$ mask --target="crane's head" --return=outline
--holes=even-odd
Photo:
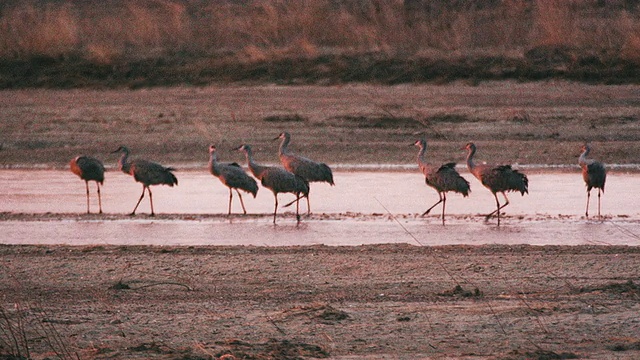
[[[466,144],[462,149],[463,150],[471,151],[475,151],[476,149],[476,147],[474,143],[470,142]]]
[[[209,153],[212,154],[215,152],[216,152],[216,146],[214,145],[210,145],[209,148]]]
[[[413,146],[417,146],[421,148],[426,148],[426,139],[423,137],[415,141],[412,145]]]
[[[285,139],[290,139],[290,135],[289,133],[285,131],[285,132],[280,133],[278,137],[277,137],[272,140]]]
[[[241,145],[234,150],[243,152],[241,151],[247,152],[251,150],[251,147],[249,145],[243,144]]]
[[[128,148],[124,146],[120,146],[119,148],[111,152],[112,153],[114,153],[123,152],[128,154],[129,153],[129,149]]]

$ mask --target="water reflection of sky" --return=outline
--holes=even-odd
[[[95,243],[180,245],[230,245],[241,244],[262,245],[325,244],[330,245],[404,242],[427,245],[462,243],[477,244],[492,243],[515,244],[624,244],[639,245],[640,223],[640,174],[610,173],[602,203],[603,212],[610,219],[603,222],[582,220],[586,198],[584,185],[580,173],[530,173],[530,194],[523,197],[515,193],[510,194],[511,204],[505,209],[508,216],[500,230],[485,224],[479,215],[492,211],[495,205],[492,194],[466,172],[462,174],[471,182],[472,192],[468,199],[456,194],[449,194],[447,204],[448,224],[443,228],[436,217],[441,208],[436,207],[432,215],[424,219],[414,217],[438,200],[436,192],[424,184],[424,179],[419,172],[337,171],[335,175],[336,186],[312,183],[311,204],[314,217],[297,226],[292,215],[278,217],[278,226],[274,227],[268,214],[273,211],[273,194],[267,189],[261,188],[256,199],[246,194],[243,199],[249,213],[266,215],[246,218],[162,219],[132,218],[77,220],[71,217],[44,221],[1,221],[0,243],[67,243],[72,244]],[[38,170],[0,170],[0,212],[19,213],[84,213],[86,209],[84,183],[68,171]],[[177,172],[180,185],[174,188],[157,186],[152,188],[156,213],[187,214],[226,214],[229,190],[207,172]],[[133,208],[143,188],[130,177],[116,171],[107,172],[103,193],[103,209],[108,214],[128,214]],[[95,185],[90,183],[92,210],[97,208]],[[137,211],[141,214],[149,213],[149,205],[146,197]],[[595,215],[598,197],[593,191],[591,211]],[[281,205],[288,202],[294,195],[279,196]],[[234,197],[233,212],[242,211],[239,203]],[[397,217],[398,222],[389,217],[368,214],[384,214],[388,212]],[[294,209],[278,209],[279,214]],[[331,214],[324,219],[322,213]],[[306,210],[304,202],[300,208]]]

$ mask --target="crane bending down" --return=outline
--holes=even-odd
[[[176,170],[170,167],[165,167],[157,163],[145,160],[137,159],[129,161],[128,159],[130,152],[126,146],[121,146],[116,150],[111,153],[123,152],[119,162],[119,169],[125,173],[133,176],[135,181],[143,184],[143,188],[142,193],[135,207],[130,215],[134,215],[137,208],[144,197],[146,189],[149,195],[151,210],[151,216],[155,215],[153,206],[152,193],[150,189],[150,185],[168,185],[171,187],[178,184],[178,180],[172,172]]]
[[[477,166],[472,159],[476,151],[476,147],[474,143],[469,143],[464,147],[468,151],[467,160],[467,165],[470,172],[487,188],[492,192],[496,201],[496,210],[486,216],[487,221],[492,215],[497,214],[498,226],[500,225],[500,210],[508,205],[509,201],[506,192],[514,191],[518,191],[523,195],[528,192],[528,179],[526,175],[516,170],[512,169],[511,165],[498,165],[498,166],[482,164]],[[505,203],[500,205],[497,195],[499,191],[505,199]]]
[[[598,188],[598,217],[601,217],[600,209],[601,211],[601,192],[604,193],[606,178],[606,170],[603,164],[593,159],[586,159],[591,149],[590,145],[584,144],[581,149],[582,153],[579,157],[578,162],[582,169],[583,178],[587,187],[587,201],[585,215],[588,219],[589,213],[590,192],[592,188]]]
[[[88,182],[91,181],[96,181],[99,206],[99,214],[102,214],[101,197],[101,192],[100,187],[104,181],[104,175],[105,169],[103,163],[99,160],[93,157],[85,156],[79,156],[71,160],[70,166],[71,171],[85,181],[86,189],[87,213],[88,215],[90,212],[90,198]]]
[[[273,217],[273,223],[276,224],[276,216],[278,205],[278,193],[292,193],[296,195],[296,220],[300,222],[299,207],[300,194],[304,197],[308,197],[309,191],[309,185],[307,181],[301,177],[279,167],[270,167],[260,165],[254,162],[252,150],[249,145],[245,144],[236,149],[245,153],[250,171],[256,178],[260,180],[263,186],[269,189],[273,192],[275,199],[275,203]]]
[[[326,182],[333,186],[335,184],[333,178],[332,170],[326,164],[317,162],[307,158],[291,153],[288,148],[290,141],[290,134],[287,132],[283,132],[273,140],[282,139],[281,143],[279,147],[279,157],[281,162],[286,170],[305,179],[308,182]],[[310,207],[308,193],[307,196],[307,214],[310,214]],[[293,203],[290,203],[284,206],[290,206]]]
[[[426,210],[421,216],[427,215],[438,204],[442,203],[442,224],[445,224],[446,193],[450,191],[460,193],[466,198],[470,191],[470,183],[465,179],[456,171],[454,162],[447,163],[439,167],[434,166],[428,163],[425,158],[427,143],[425,138],[421,138],[413,144],[419,147],[419,151],[417,157],[417,162],[420,169],[424,175],[426,184],[436,190],[439,196],[439,201]]]
[[[237,163],[225,164],[217,162],[216,147],[212,144],[209,148],[210,159],[209,162],[209,171],[220,180],[223,184],[229,188],[229,194],[228,215],[230,215],[233,195],[233,189],[235,189],[240,200],[244,214],[247,214],[239,189],[252,194],[254,198],[256,197],[258,190],[257,182],[244,171]]]

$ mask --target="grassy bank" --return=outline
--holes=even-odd
[[[153,0],[132,2],[117,0],[95,3],[77,0],[31,1],[9,0],[0,5],[0,88],[47,87],[65,88],[82,86],[101,87],[138,87],[189,84],[201,85],[219,82],[270,82],[286,84],[327,84],[358,82],[372,82],[388,84],[424,82],[439,83],[462,79],[472,82],[501,79],[534,80],[555,78],[598,83],[638,83],[640,78],[640,2],[631,0],[603,1],[579,0],[442,1],[410,0],[399,1],[323,0],[314,1],[258,0],[215,1],[193,0]]]

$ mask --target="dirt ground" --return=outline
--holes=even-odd
[[[42,359],[301,359],[305,358],[370,359],[462,358],[467,359],[640,359],[640,247],[598,246],[473,246],[423,247],[400,245],[338,247],[316,246],[300,247],[0,246],[0,360],[10,355]],[[0,167],[63,168],[78,154],[96,155],[112,168],[118,157],[109,153],[120,145],[130,146],[134,155],[181,168],[203,168],[208,160],[207,145],[218,144],[223,160],[245,162],[241,154],[230,150],[241,143],[252,143],[259,162],[277,163],[275,136],[282,130],[291,131],[294,151],[330,164],[414,164],[416,151],[412,143],[424,132],[430,141],[429,156],[434,162],[464,161],[465,153],[459,149],[470,140],[479,145],[479,161],[576,166],[580,145],[587,140],[594,144],[593,157],[608,164],[637,164],[639,134],[639,86],[595,86],[557,82],[520,84],[509,82],[464,86],[404,86],[282,87],[278,86],[182,88],[139,90],[25,90],[0,92]]]
[[[594,358],[637,359],[640,355],[640,249],[633,247],[588,247],[478,246],[418,247],[405,244],[350,247],[131,247],[1,246],[0,289],[3,311],[0,317],[2,348],[25,354],[25,348],[11,343],[8,329],[19,335],[24,334],[32,358],[131,359],[300,359],[307,358],[370,359],[463,358],[468,359],[533,359]]]
[[[498,163],[576,165],[583,142],[593,143],[592,157],[609,164],[637,164],[640,135],[640,86],[599,86],[562,82],[517,83],[513,82],[493,82],[471,87],[463,84],[404,86],[357,85],[328,87],[314,86],[238,86],[157,88],[145,90],[22,90],[0,91],[0,167],[65,167],[72,158],[80,154],[95,156],[113,168],[119,156],[110,153],[121,145],[129,146],[133,157],[144,158],[182,169],[189,167],[206,168],[209,144],[217,144],[220,160],[244,162],[243,154],[232,150],[243,143],[252,144],[257,162],[278,163],[277,152],[278,142],[273,140],[283,130],[292,134],[291,150],[327,164],[415,164],[416,148],[412,145],[421,134],[425,134],[429,142],[427,158],[436,163],[452,162],[463,163],[466,155],[461,148],[470,140],[478,146],[477,160]]]

